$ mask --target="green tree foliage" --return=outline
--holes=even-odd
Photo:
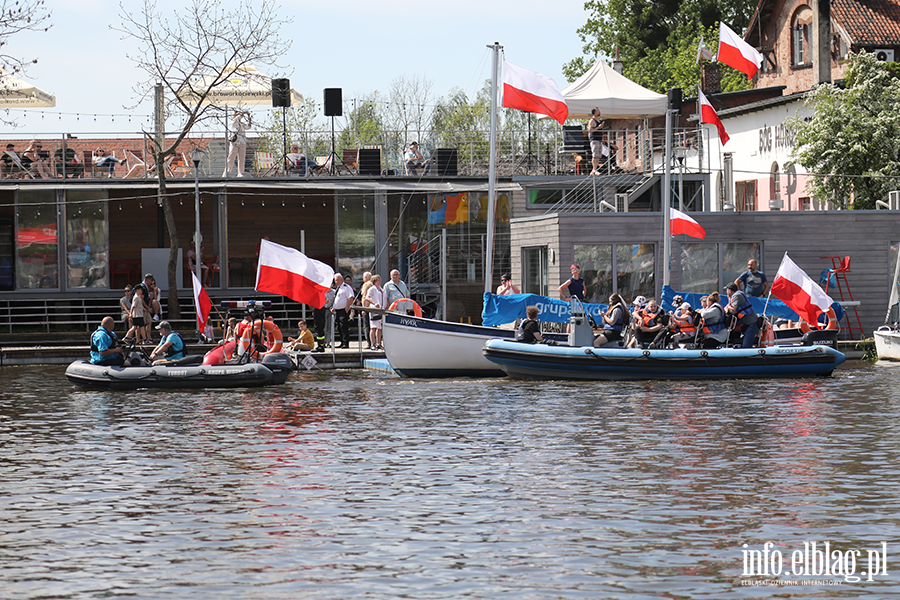
[[[292,106],[286,109],[283,116],[281,109],[273,109],[268,114],[260,129],[259,151],[272,152],[280,156],[284,150],[285,132],[288,149],[293,142],[299,143],[302,152],[309,157],[320,155],[327,155],[330,151],[330,123],[327,127],[318,119],[317,104],[310,96],[305,96],[301,104]]]
[[[432,114],[432,128],[436,137],[434,141],[435,147],[458,147],[460,154],[459,161],[476,159],[487,160],[489,149],[488,132],[490,128],[490,81],[487,85],[480,90],[474,101],[470,102],[465,92],[458,88],[451,89],[448,96],[439,99]]]
[[[563,73],[571,81],[587,71],[600,56],[615,58],[617,48],[625,66],[625,75],[644,86],[661,93],[670,87],[694,88],[699,81],[699,66],[695,64],[697,45],[702,34],[714,53],[718,38],[718,22],[723,21],[737,31],[748,23],[756,3],[748,0],[666,0],[651,2],[640,0],[588,0],[584,6],[589,15],[587,23],[576,31],[584,44],[583,48],[584,56],[576,58],[563,66]],[[750,85],[745,78],[741,80],[738,72],[723,65],[723,90],[747,89]]]
[[[787,122],[795,134],[794,159],[810,172],[823,175],[811,179],[806,188],[810,194],[823,200],[830,200],[839,206],[860,209],[874,209],[876,200],[885,200],[889,191],[896,189],[900,175],[900,80],[891,75],[891,70],[869,53],[851,54],[848,77],[851,84],[845,89],[829,83],[819,85],[807,96],[806,105],[815,111],[810,119],[793,118]]]
[[[356,100],[355,106],[348,114],[348,122],[340,134],[339,145],[346,148],[356,148],[368,145],[381,145],[385,143],[383,136],[385,132],[385,119],[382,113],[384,105],[377,91],[368,97]]]

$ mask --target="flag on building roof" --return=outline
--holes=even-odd
[[[195,273],[191,271],[193,292],[197,316],[198,331],[204,331],[212,306],[211,301],[206,291]]]
[[[674,208],[670,208],[670,231],[672,235],[684,234],[695,238],[704,239],[706,234],[705,230],[692,218],[686,214]]]
[[[259,262],[255,289],[281,295],[316,308],[322,308],[325,304],[325,293],[332,285],[335,273],[331,267],[321,262],[308,257],[298,250],[263,239],[260,243]]]
[[[780,299],[798,314],[800,318],[810,324],[816,324],[820,314],[826,312],[833,305],[833,300],[799,267],[785,254],[771,287],[771,294]]]
[[[762,65],[764,56],[722,22],[720,22],[720,36],[717,60],[746,74],[749,79],[753,77]]]
[[[722,122],[717,113],[703,92],[698,90],[698,101],[700,112],[700,119],[701,123],[712,124],[716,126],[718,131],[719,137],[724,146],[730,138],[727,133]]]
[[[503,70],[503,106],[533,113],[548,115],[555,119],[562,124],[568,116],[568,107],[560,90],[554,81],[550,77],[525,69],[504,61]]]

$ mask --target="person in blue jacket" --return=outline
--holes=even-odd
[[[113,317],[107,316],[102,319],[101,323],[91,336],[90,341],[90,362],[94,364],[108,366],[124,366],[125,351],[119,344],[117,337],[114,331],[115,321]]]
[[[159,344],[150,355],[150,359],[153,365],[159,365],[174,362],[185,357],[185,345],[183,339],[179,333],[173,332],[170,323],[164,320],[157,325],[156,329],[160,331],[161,339]]]

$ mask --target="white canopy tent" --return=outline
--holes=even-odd
[[[604,118],[635,118],[666,115],[667,95],[659,94],[641,86],[615,71],[601,59],[588,71],[567,87],[561,91],[569,108],[569,118],[589,118],[591,110],[595,107],[599,108]]]
[[[255,67],[248,65],[233,74],[228,80],[214,87],[204,99],[203,103],[218,106],[272,105],[272,78],[263,74]],[[194,104],[196,100],[196,91],[201,93],[209,87],[210,76],[205,76],[191,83],[193,89],[186,89],[179,92],[179,97],[189,104]],[[302,95],[292,88],[291,92],[291,105],[298,105],[302,103],[303,99]]]
[[[9,74],[0,68],[0,108],[23,107],[55,107],[57,102],[55,96],[31,84]]]

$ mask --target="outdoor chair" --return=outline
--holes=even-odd
[[[275,174],[276,170],[276,158],[274,153],[268,152],[255,152],[255,168],[257,176],[262,176]]]

